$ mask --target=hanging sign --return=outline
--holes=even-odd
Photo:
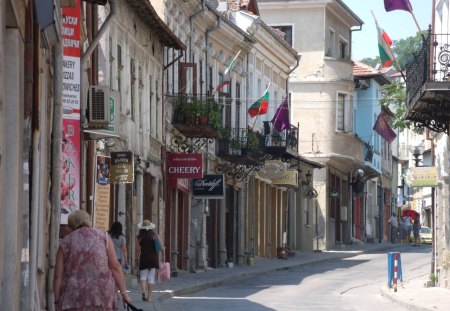
[[[224,195],[225,188],[224,175],[222,174],[205,174],[202,179],[193,179],[193,194],[194,198],[199,199],[223,199]]]
[[[203,157],[202,153],[182,153],[168,153],[167,166],[167,175],[169,179],[184,178],[188,179],[199,178],[203,178]]]
[[[128,151],[122,152],[111,152],[111,159],[110,182],[112,183],[133,183],[134,179],[134,157],[132,152]]]

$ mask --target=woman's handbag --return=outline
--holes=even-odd
[[[158,271],[158,281],[161,283],[169,280],[171,275],[170,267],[170,263],[168,262],[161,262],[160,264],[160,268]]]

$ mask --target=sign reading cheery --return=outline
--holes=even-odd
[[[204,178],[200,179],[193,179],[193,194],[194,198],[203,199],[222,199],[224,196],[225,183],[224,182],[224,175],[212,174],[205,174]]]
[[[183,154],[177,153],[168,153],[167,166],[167,175],[169,179],[173,179],[184,178],[188,179],[201,178],[203,177],[203,155],[200,153],[194,153],[190,154],[184,153]]]

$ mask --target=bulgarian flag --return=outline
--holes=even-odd
[[[391,50],[392,42],[392,41],[388,35],[379,25],[376,18],[373,14],[376,25],[378,33],[378,45],[381,62],[381,63],[383,67],[387,67],[391,66],[395,58]]]
[[[262,96],[262,97],[249,107],[248,112],[250,116],[250,117],[254,117],[260,115],[266,114],[268,110],[268,102],[270,93],[269,92],[270,82],[268,86]]]

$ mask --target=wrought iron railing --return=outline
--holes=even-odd
[[[429,78],[430,62],[430,32],[429,30],[427,37],[423,37],[422,47],[418,54],[414,56],[414,61],[406,71],[406,81],[407,103],[408,108],[411,108],[414,104],[419,93],[422,87]]]
[[[274,128],[271,121],[264,121],[264,143],[267,150],[275,149],[276,150],[281,148],[284,152],[285,151],[289,150],[297,154],[298,152],[298,134],[299,132],[298,127],[294,127],[291,123],[290,128],[279,131]]]
[[[182,125],[194,127],[210,127],[217,130],[221,127],[223,106],[215,101],[214,97],[207,95],[176,94],[166,96],[172,105],[172,123],[175,125]]]
[[[262,134],[249,128],[234,128],[226,127],[219,130],[216,142],[217,148],[217,156],[226,158],[231,157],[236,158],[235,161],[241,161],[248,163],[248,158],[252,158],[258,162],[263,161],[264,151],[264,138]]]

